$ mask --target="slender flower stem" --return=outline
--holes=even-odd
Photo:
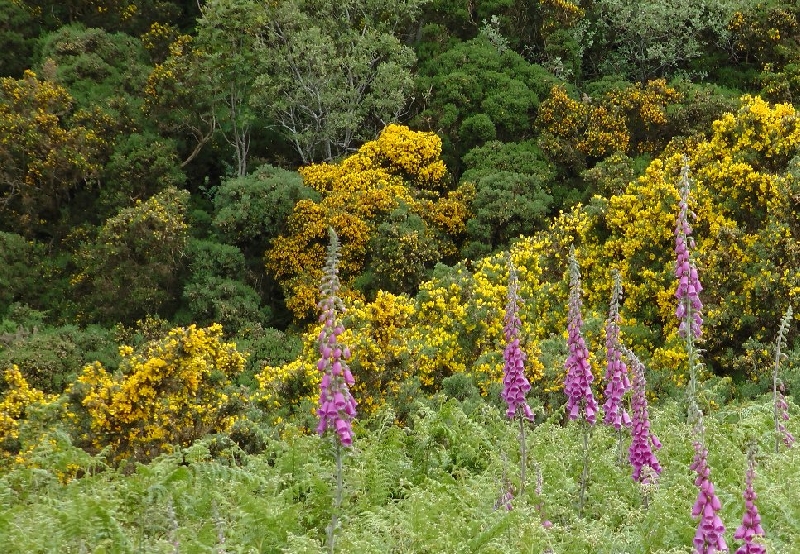
[[[588,421],[584,420],[582,422],[582,431],[583,461],[583,465],[580,484],[579,505],[579,517],[582,517],[585,504],[585,499],[589,475],[589,438],[592,426]]]
[[[521,416],[517,416],[519,423],[519,427],[520,457],[520,493],[524,492],[526,481],[527,453],[525,430],[525,418]]]
[[[564,365],[566,372],[564,390],[567,397],[567,407],[569,420],[581,419],[583,434],[583,468],[581,476],[579,503],[579,516],[582,516],[589,473],[589,433],[596,420],[598,405],[594,397],[591,385],[593,378],[589,361],[589,353],[582,334],[583,324],[581,310],[582,305],[581,296],[582,292],[579,268],[575,253],[574,247],[571,247],[569,255],[569,280],[570,286],[568,320],[568,335],[567,344],[569,353]]]
[[[753,483],[755,476],[755,465],[756,445],[751,445],[748,452],[748,467],[746,473],[746,477],[745,490],[743,494],[745,501],[745,511],[743,516],[741,525],[737,528],[734,535],[734,539],[745,542],[742,546],[736,550],[736,554],[766,554],[766,547],[759,542],[754,542],[754,539],[758,540],[763,538],[765,534],[761,524],[761,518],[755,503],[757,496],[754,490]]]
[[[690,249],[694,248],[694,241],[691,236],[692,230],[689,220],[690,215],[694,215],[689,208],[690,185],[688,159],[684,157],[681,173],[679,211],[675,231],[675,250],[676,256],[675,275],[678,281],[678,285],[675,295],[678,301],[676,316],[679,321],[679,333],[685,341],[688,360],[689,380],[687,393],[688,399],[688,418],[690,423],[696,423],[702,416],[697,404],[699,360],[694,341],[702,336],[702,312],[703,306],[698,294],[703,290],[698,276],[698,272],[690,254]]]
[[[326,531],[328,548],[328,553],[333,554],[335,549],[335,535],[336,531],[343,498],[343,448],[341,443],[336,436],[333,436],[333,442],[335,450],[336,478],[336,490],[334,495],[331,521]]]
[[[321,437],[329,430],[333,442],[336,468],[336,490],[334,495],[331,521],[326,530],[326,534],[329,554],[333,554],[335,547],[335,534],[338,526],[343,496],[343,465],[344,447],[352,446],[352,422],[356,414],[356,403],[348,388],[355,383],[348,364],[351,355],[349,347],[343,345],[338,338],[345,332],[339,316],[344,312],[344,305],[338,294],[340,286],[338,275],[339,242],[334,230],[329,228],[330,243],[320,290],[323,298],[318,305],[321,311],[319,320],[323,325],[318,337],[318,346],[320,354],[317,367],[322,374],[317,414],[320,418],[317,430]]]
[[[780,448],[780,443],[783,442],[787,447],[791,447],[795,440],[793,436],[786,428],[784,421],[789,420],[788,410],[788,406],[783,395],[783,385],[779,378],[779,371],[780,365],[783,355],[781,351],[789,325],[793,315],[792,307],[790,304],[781,321],[778,334],[776,341],[774,362],[773,369],[773,395],[774,415],[775,437],[775,452],[779,454]]]
[[[607,362],[605,376],[607,384],[605,389],[606,401],[603,406],[604,410],[604,424],[614,426],[618,431],[624,426],[630,427],[631,423],[630,416],[624,407],[623,398],[626,393],[631,387],[627,366],[623,360],[620,348],[620,318],[619,311],[622,289],[620,274],[618,270],[613,270],[612,275],[614,281],[613,285],[608,317],[605,328],[606,334],[606,358]]]
[[[630,350],[623,346],[623,351],[630,362],[633,374],[633,394],[631,399],[632,423],[632,438],[629,450],[629,458],[632,468],[632,478],[636,481],[643,484],[653,484],[662,470],[659,462],[652,449],[661,449],[661,444],[658,438],[651,430],[646,393],[645,367],[635,354]]]

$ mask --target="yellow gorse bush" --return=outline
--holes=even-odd
[[[552,146],[558,151],[551,153],[565,161],[569,159],[569,152],[576,151],[586,156],[597,158],[605,157],[617,152],[626,152],[634,155],[645,151],[650,152],[664,146],[660,142],[660,129],[667,124],[666,107],[680,100],[680,93],[671,87],[662,78],[639,85],[631,85],[621,89],[612,90],[597,98],[584,97],[582,102],[571,98],[564,87],[558,85],[552,89],[551,94],[541,105],[537,123],[544,133],[554,139]]]
[[[226,407],[232,399],[226,391],[232,377],[243,370],[245,359],[233,343],[222,342],[222,326],[215,324],[206,328],[189,327],[172,329],[165,338],[149,342],[141,351],[135,353],[130,346],[122,346],[119,351],[123,359],[120,372],[112,375],[98,362],[87,365],[68,394],[76,394],[89,417],[89,430],[85,439],[98,449],[110,446],[119,457],[130,455],[138,459],[148,459],[174,445],[186,445],[210,432],[224,431],[233,424],[235,416],[226,412]]]
[[[13,446],[20,438],[20,423],[26,419],[26,409],[32,406],[42,406],[50,403],[56,398],[51,395],[46,395],[41,391],[30,386],[18,366],[14,365],[6,369],[3,376],[6,384],[6,388],[0,400],[0,462],[12,458],[17,462],[21,462],[23,457],[14,453],[17,449]]]
[[[409,206],[409,211],[420,216],[430,228],[451,236],[463,232],[468,215],[469,189],[465,188],[440,195],[447,183],[447,171],[441,159],[441,140],[433,133],[415,132],[401,125],[388,125],[376,140],[364,144],[358,152],[338,163],[313,164],[299,169],[305,183],[319,192],[322,197],[321,201],[302,200],[297,203],[287,223],[288,231],[275,239],[266,254],[266,267],[279,281],[286,292],[287,306],[298,319],[308,316],[316,305],[317,287],[321,277],[327,228],[333,226],[342,243],[339,271],[344,285],[363,270],[368,253],[370,240],[380,219],[402,204]],[[451,247],[451,252],[441,252],[442,256],[456,251]]]

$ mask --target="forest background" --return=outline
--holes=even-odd
[[[391,469],[409,483],[405,492],[379,478],[382,489],[351,500],[351,514],[362,514],[395,499],[438,494],[424,484],[418,458],[435,442],[453,457],[445,469],[463,493],[491,486],[509,451],[481,460],[477,453],[498,448],[474,418],[500,430],[498,407],[503,367],[503,318],[509,257],[520,271],[523,334],[537,417],[560,422],[567,313],[567,253],[574,244],[584,281],[587,342],[602,345],[613,269],[623,277],[622,334],[647,364],[649,393],[677,438],[682,433],[674,404],[682,401],[689,370],[674,314],[673,246],[680,169],[685,157],[691,171],[697,264],[706,290],[703,409],[758,438],[740,412],[769,421],[764,395],[772,390],[773,345],[783,313],[800,298],[800,130],[794,99],[800,92],[800,3],[750,0],[475,0],[333,0],[93,1],[0,0],[0,367],[6,374],[0,386],[0,449],[8,510],[0,529],[18,528],[11,551],[36,551],[18,518],[41,522],[28,511],[50,494],[77,501],[85,491],[58,486],[109,478],[109,487],[150,487],[158,468],[184,468],[187,448],[200,448],[200,458],[247,489],[255,465],[273,468],[299,456],[315,460],[312,431],[319,377],[316,365],[317,307],[330,226],[340,235],[346,342],[353,348],[352,370],[366,448],[382,461],[407,447],[408,467]],[[172,491],[121,516],[98,504],[122,535],[80,527],[78,514],[48,537],[62,546],[135,543],[166,548],[177,540],[217,543],[231,519],[210,528],[174,525],[181,507],[210,521],[223,497],[196,495],[197,507]],[[273,484],[298,506],[256,551],[300,551],[322,541],[324,471],[307,472],[291,483]],[[795,322],[786,332],[782,376],[786,396],[800,389],[800,347]],[[798,511],[784,513],[777,544],[787,544],[800,524]],[[41,493],[17,490],[39,471],[52,472]],[[403,551],[456,551],[454,545],[433,547],[435,532]],[[670,548],[692,532],[689,518],[660,543]],[[728,480],[736,483],[742,440],[732,441]],[[597,529],[576,529],[567,514],[555,522],[589,542]],[[158,504],[160,521],[149,529],[133,523]],[[416,447],[404,442],[396,429],[429,434]],[[450,435],[458,427],[472,438],[456,453]],[[461,471],[487,477],[471,489],[457,478]],[[489,544],[514,524],[506,518],[482,544]],[[593,369],[600,380],[603,351],[592,351]],[[155,459],[153,473],[132,469]],[[619,520],[602,529],[618,538]],[[677,495],[663,498],[663,516]],[[195,469],[194,480],[214,478]]]

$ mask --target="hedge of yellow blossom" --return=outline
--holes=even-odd
[[[792,158],[800,145],[800,131],[794,109],[787,105],[772,106],[760,99],[744,96],[739,110],[716,121],[709,140],[686,141],[693,189],[691,210],[695,213],[696,259],[706,284],[707,363],[723,373],[733,367],[724,356],[726,349],[739,346],[749,338],[767,343],[782,309],[800,296],[800,223],[796,206],[800,191],[800,158]],[[620,315],[622,328],[629,340],[652,355],[649,363],[655,387],[685,386],[685,352],[674,321],[673,236],[678,200],[678,180],[684,152],[669,148],[619,195],[594,198],[588,206],[577,206],[555,218],[550,228],[529,237],[520,237],[510,252],[519,273],[520,293],[526,307],[520,314],[533,392],[545,393],[559,390],[562,376],[559,368],[545,368],[537,361],[540,342],[565,334],[567,289],[564,274],[568,249],[574,243],[585,290],[587,320],[603,321],[614,268],[619,271],[626,291]],[[422,283],[415,299],[382,294],[372,303],[353,301],[347,326],[354,357],[353,366],[356,382],[371,383],[354,392],[359,403],[369,412],[404,378],[414,375],[428,389],[436,389],[444,377],[459,372],[472,373],[484,393],[502,377],[502,319],[507,273],[504,252],[466,265],[437,269],[433,279]],[[281,368],[266,368],[260,379],[263,387],[274,392],[288,375],[301,380],[313,379],[313,342],[318,330],[312,329],[305,339],[308,346],[301,359]],[[599,379],[602,365],[598,356],[603,332],[601,327],[587,334],[593,371]],[[660,119],[653,113],[647,117],[656,124]]]
[[[266,267],[283,286],[287,299],[287,306],[299,320],[307,316],[315,309],[318,283],[322,277],[325,239],[328,227],[334,228],[342,243],[340,273],[344,286],[363,271],[371,239],[379,220],[404,203],[430,227],[447,237],[464,232],[471,196],[468,187],[443,193],[448,182],[446,168],[441,159],[441,140],[433,133],[414,132],[406,127],[392,124],[386,127],[377,140],[366,143],[354,154],[338,163],[313,164],[299,169],[305,183],[319,192],[321,201],[302,200],[297,203],[287,222],[288,231],[275,239],[266,254]],[[442,255],[455,252],[455,246],[444,242]]]
[[[715,122],[711,138],[698,143],[688,152],[693,184],[693,210],[697,215],[695,238],[697,242],[696,257],[705,282],[706,322],[711,327],[705,348],[715,353],[739,345],[748,339],[768,340],[774,322],[780,320],[780,310],[800,295],[800,227],[795,206],[799,186],[790,161],[800,144],[800,137],[795,110],[789,105],[770,105],[759,98],[745,96],[737,113],[727,114]],[[684,360],[671,316],[674,310],[671,278],[671,232],[677,200],[677,175],[681,165],[682,153],[674,153],[655,160],[640,179],[630,184],[624,194],[609,198],[605,220],[611,235],[603,244],[608,255],[621,261],[620,268],[626,288],[625,310],[645,326],[664,330],[660,345],[656,345],[652,367],[672,372],[672,379],[682,385],[685,375],[674,371]]]
[[[119,458],[130,456],[136,459],[149,459],[160,452],[169,450],[172,445],[186,445],[208,433],[228,430],[236,418],[225,410],[232,399],[224,389],[244,367],[245,357],[237,351],[234,344],[222,342],[222,326],[215,324],[205,328],[190,327],[172,329],[165,338],[149,342],[141,351],[136,352],[129,346],[120,346],[121,373],[111,374],[98,362],[87,365],[67,394],[78,397],[89,418],[89,431],[81,438],[97,449],[110,446]],[[72,420],[80,420],[82,414],[73,414]]]
[[[49,218],[58,212],[58,200],[69,195],[72,188],[97,177],[102,168],[102,162],[110,147],[102,132],[114,126],[112,118],[98,109],[91,111],[76,109],[74,99],[65,87],[28,69],[19,80],[9,77],[0,77],[0,157],[3,167],[3,179],[0,185],[0,215],[27,235],[46,222],[43,218]],[[47,74],[54,68],[51,61],[42,72]]]

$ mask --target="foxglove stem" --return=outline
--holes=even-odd
[[[700,282],[697,269],[690,255],[690,248],[695,248],[689,217],[695,214],[689,210],[690,185],[688,159],[684,156],[681,173],[679,211],[675,232],[675,248],[676,260],[675,273],[678,283],[675,295],[678,301],[676,316],[679,321],[679,335],[685,339],[688,359],[689,381],[687,394],[689,406],[688,413],[690,423],[695,423],[700,414],[697,402],[697,392],[699,363],[694,341],[702,336],[702,312],[703,306],[698,294],[703,290]]]
[[[693,541],[695,554],[710,554],[727,551],[727,545],[724,539],[725,527],[718,513],[722,508],[721,502],[717,496],[710,478],[710,469],[707,462],[708,450],[700,441],[695,440],[693,444],[695,451],[694,459],[690,467],[697,475],[695,482],[699,489],[698,496],[692,510],[692,517],[699,519],[698,527]]]
[[[779,378],[779,374],[780,362],[785,355],[781,353],[782,345],[784,347],[786,334],[793,316],[792,306],[790,304],[781,321],[778,334],[776,341],[774,362],[773,369],[773,393],[775,436],[775,452],[779,453],[781,440],[788,447],[792,446],[795,440],[793,435],[786,429],[785,422],[789,420],[788,405],[783,394],[784,390],[783,385]]]
[[[356,403],[348,388],[355,383],[348,364],[351,355],[349,347],[341,345],[338,338],[344,331],[339,315],[344,312],[344,305],[338,294],[340,284],[337,273],[338,269],[339,243],[335,232],[331,227],[329,231],[330,241],[323,279],[320,289],[323,298],[318,305],[321,311],[319,320],[323,325],[318,337],[318,346],[320,354],[317,367],[322,374],[320,385],[319,405],[317,413],[320,419],[317,431],[321,436],[328,430],[334,430],[342,445],[349,447],[352,443],[352,432],[351,423],[356,414]]]
[[[351,355],[349,347],[341,345],[338,338],[344,331],[339,315],[344,312],[344,305],[338,294],[340,286],[338,275],[339,241],[333,229],[329,228],[330,243],[324,271],[324,275],[320,288],[322,299],[318,305],[321,311],[319,320],[323,325],[318,337],[318,344],[320,355],[317,368],[323,374],[320,384],[319,407],[317,412],[320,419],[317,431],[322,437],[328,429],[334,431],[332,438],[336,467],[336,490],[334,495],[331,521],[326,530],[328,553],[333,554],[335,549],[335,537],[343,495],[343,447],[352,446],[352,432],[351,423],[356,414],[356,403],[348,388],[355,383],[348,364]]]
[[[580,273],[573,245],[569,254],[569,280],[570,284],[568,322],[568,337],[567,344],[569,353],[565,363],[566,375],[564,389],[568,399],[567,404],[568,415],[571,420],[582,418],[583,446],[583,467],[581,478],[579,500],[579,516],[582,516],[589,473],[589,432],[595,422],[598,405],[594,397],[591,386],[593,379],[589,362],[589,353],[582,334],[582,296]]]
[[[527,453],[525,431],[525,420],[533,421],[534,415],[525,398],[526,394],[531,388],[530,384],[524,374],[524,364],[527,356],[521,348],[519,338],[521,323],[518,313],[522,302],[519,293],[519,285],[515,266],[509,256],[508,265],[509,273],[507,299],[504,320],[504,335],[506,342],[506,347],[504,351],[504,370],[503,389],[500,397],[507,402],[507,413],[508,419],[519,418],[520,463],[520,492],[524,491],[526,479]]]
[[[583,439],[582,445],[583,451],[583,465],[580,482],[579,503],[579,517],[582,517],[585,504],[585,496],[588,485],[589,473],[589,439],[592,426],[589,422],[584,420],[581,423]]]
[[[335,548],[335,535],[338,524],[338,519],[341,507],[343,496],[343,452],[342,443],[334,436],[333,440],[335,452],[336,476],[336,489],[334,497],[331,521],[326,530],[328,549],[329,554],[334,554]]]
[[[515,266],[509,257],[508,266],[509,273],[508,284],[507,301],[504,319],[504,335],[506,342],[504,353],[504,372],[503,389],[500,396],[507,402],[507,417],[512,420],[519,412],[530,421],[534,421],[534,416],[527,402],[525,397],[531,386],[524,374],[524,366],[527,356],[521,348],[519,338],[521,323],[519,316],[519,311],[522,301],[519,295],[519,285]]]
[[[633,394],[631,399],[632,419],[632,438],[629,450],[629,459],[633,469],[632,478],[639,483],[643,483],[647,480],[654,479],[661,473],[662,469],[653,451],[661,448],[661,443],[655,434],[651,431],[646,394],[645,367],[635,354],[623,346],[623,351],[630,361],[633,372]],[[642,471],[648,469],[652,471]]]
[[[605,392],[606,396],[606,401],[603,406],[604,410],[604,424],[613,426],[619,431],[623,426],[630,427],[631,419],[623,404],[623,396],[631,387],[627,367],[623,361],[620,346],[619,306],[622,293],[621,279],[618,270],[613,270],[613,277],[614,281],[608,319],[606,323],[606,354],[607,366],[605,376],[607,384]]]
[[[518,415],[519,425],[519,438],[521,454],[520,457],[520,493],[524,492],[526,481],[527,453],[527,449],[525,431],[525,419]]]

